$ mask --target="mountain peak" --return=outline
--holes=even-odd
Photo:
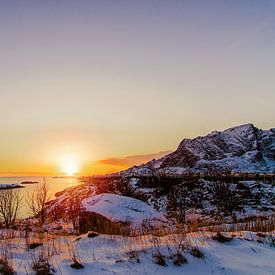
[[[257,129],[252,123],[246,123],[248,124],[244,124],[229,128],[221,132],[240,132],[253,131]]]
[[[251,123],[246,123],[248,124],[244,124],[228,128],[222,131],[219,131],[215,130],[205,136],[213,136],[218,135],[222,133],[228,133],[233,132],[238,133],[250,131],[255,131],[253,130],[258,129]]]
[[[223,171],[246,172],[252,172],[275,173],[275,135],[274,131],[264,131],[257,128],[251,123],[245,124],[229,128],[223,131],[214,131],[205,136],[200,136],[193,139],[183,139],[176,151],[175,151],[158,161],[158,167],[161,169],[173,168],[178,167],[184,168],[185,171],[196,172]],[[152,167],[154,163],[150,162],[150,166]]]

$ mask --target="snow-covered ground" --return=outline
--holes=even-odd
[[[212,239],[213,233],[206,232],[196,233],[190,233],[186,235],[167,235],[162,237],[158,237],[150,235],[137,237],[130,237],[101,235],[90,239],[86,234],[79,237],[66,236],[60,237],[49,236],[39,240],[44,245],[30,251],[26,251],[26,239],[10,235],[10,240],[6,237],[0,241],[2,248],[4,243],[9,248],[12,253],[12,262],[17,274],[32,274],[31,265],[34,259],[38,259],[38,254],[43,255],[48,258],[49,263],[54,267],[56,274],[176,274],[250,274],[275,274],[275,248],[270,245],[270,241],[271,235],[267,236],[245,231],[247,232],[234,232],[235,236],[232,241],[221,243]],[[74,254],[85,268],[77,270],[71,267],[72,262],[71,258]],[[180,254],[188,261],[177,267],[174,263],[177,254]],[[203,253],[203,257],[199,258],[192,255],[192,248],[196,248]],[[165,267],[156,263],[157,255],[162,255]],[[232,233],[226,233],[231,237]],[[32,237],[29,241],[33,241]]]

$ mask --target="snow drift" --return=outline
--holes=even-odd
[[[97,195],[87,198],[82,201],[82,205],[87,212],[94,213],[101,215],[110,220],[114,222],[129,223],[132,227],[136,228],[140,228],[144,225],[153,227],[166,226],[170,224],[164,215],[156,210],[151,206],[142,201],[132,198],[124,196],[114,194],[102,193],[104,194]]]

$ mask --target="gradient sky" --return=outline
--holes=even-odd
[[[137,1],[68,1],[41,1],[0,1],[0,114],[1,118],[0,139],[0,174],[59,173],[62,160],[68,155],[78,159],[81,173],[90,173],[112,171],[122,167],[115,162],[109,163],[114,158],[123,159],[127,156],[147,155],[175,149],[182,138],[206,134],[213,130],[220,130],[243,123],[251,122],[263,129],[275,127],[275,1],[268,0],[188,1],[181,0]]]

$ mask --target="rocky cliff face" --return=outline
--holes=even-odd
[[[246,124],[240,126],[234,127],[221,132],[215,131],[205,136],[192,139],[184,139],[179,145],[176,151],[159,160],[150,162],[148,165],[152,167],[157,163],[160,170],[170,167],[180,167],[195,172],[220,171],[251,172],[258,172],[275,173],[275,128],[268,130],[262,130],[257,128],[252,124]]]

